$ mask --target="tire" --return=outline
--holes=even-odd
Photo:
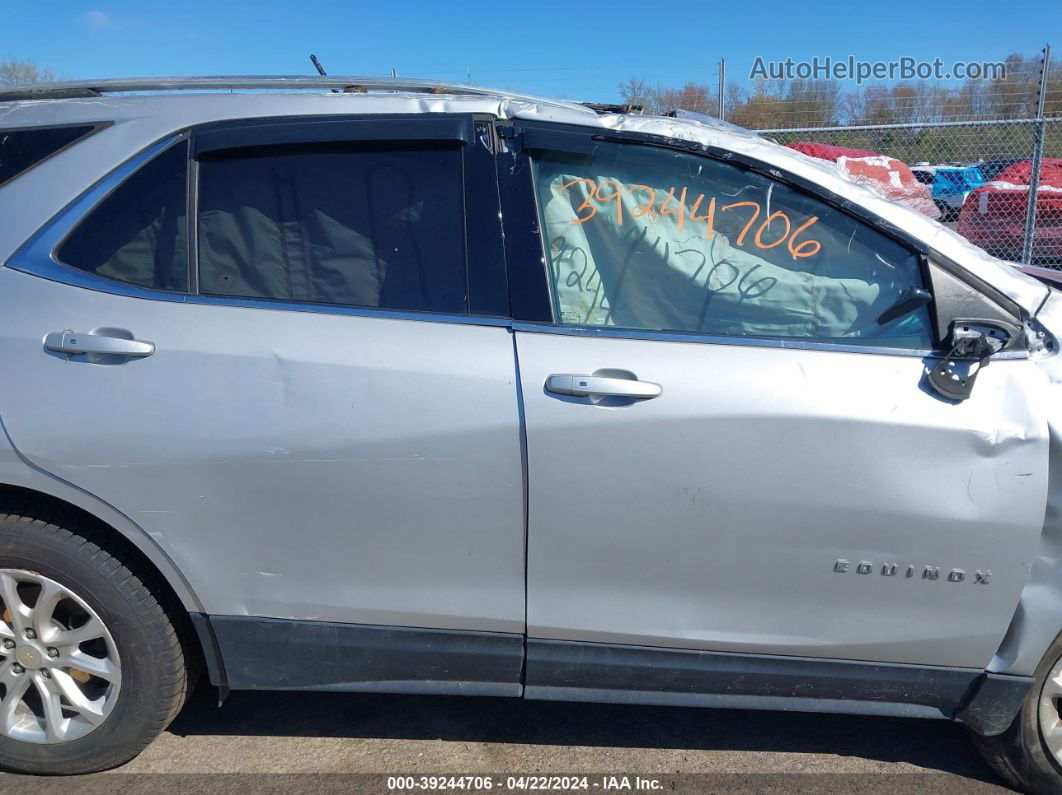
[[[1004,733],[989,738],[972,733],[974,741],[992,768],[1012,785],[1022,791],[1039,795],[1057,795],[1062,792],[1062,767],[1044,739],[1040,718],[1040,705],[1047,678],[1054,671],[1057,675],[1062,659],[1062,634],[1052,644],[1035,672],[1035,682],[1014,721]],[[1060,702],[1055,701],[1056,710]]]
[[[165,609],[134,564],[102,547],[99,535],[73,517],[49,517],[46,509],[30,507],[0,515],[0,636],[0,668],[13,690],[0,685],[5,694],[25,693],[9,718],[3,707],[18,700],[0,697],[0,766],[11,771],[36,774],[80,774],[110,769],[131,760],[161,733],[179,711],[195,681],[185,660],[189,657],[174,626],[184,617]],[[50,610],[37,601],[44,592],[68,594]],[[75,683],[88,706],[79,711],[71,707],[71,682]],[[59,720],[48,721],[44,705],[63,705]],[[99,629],[92,615],[106,628],[103,636],[81,642],[75,632],[88,636]],[[101,673],[98,679],[73,666],[62,667],[71,660]],[[52,615],[44,624],[27,615],[41,606],[38,616]],[[10,603],[20,603],[17,628]],[[103,659],[89,664],[85,654]],[[43,627],[40,638],[30,624]],[[33,676],[27,682],[16,677]],[[11,596],[12,582],[18,590]],[[47,691],[55,696],[45,701]]]

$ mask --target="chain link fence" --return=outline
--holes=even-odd
[[[907,108],[915,118],[901,123],[781,126],[770,128],[749,125],[763,136],[802,152],[834,162],[848,177],[941,221],[993,255],[1016,262],[1062,269],[1062,116],[1053,81],[1049,83],[1050,50],[1046,51],[1038,71],[1015,76],[1004,92],[993,96],[991,110],[1008,113],[1005,117],[976,119],[965,113],[950,114],[923,102],[920,109]]]

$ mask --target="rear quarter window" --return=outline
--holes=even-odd
[[[0,130],[0,187],[43,161],[98,129],[98,124],[41,128]]]
[[[140,287],[184,293],[188,288],[188,257],[186,216],[188,144],[183,141],[172,146],[141,167],[89,212],[58,248],[55,256],[59,262],[89,273]]]

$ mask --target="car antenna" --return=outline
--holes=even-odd
[[[327,76],[327,73],[323,66],[315,54],[311,53],[310,58],[311,62],[321,76]],[[339,89],[332,89],[332,93],[339,93]]]

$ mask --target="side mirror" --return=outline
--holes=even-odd
[[[988,366],[990,357],[1005,347],[1010,338],[1010,332],[998,325],[989,321],[967,320],[957,320],[952,323],[949,338],[950,352],[928,373],[928,384],[940,395],[951,400],[962,401],[969,398],[980,370]]]

